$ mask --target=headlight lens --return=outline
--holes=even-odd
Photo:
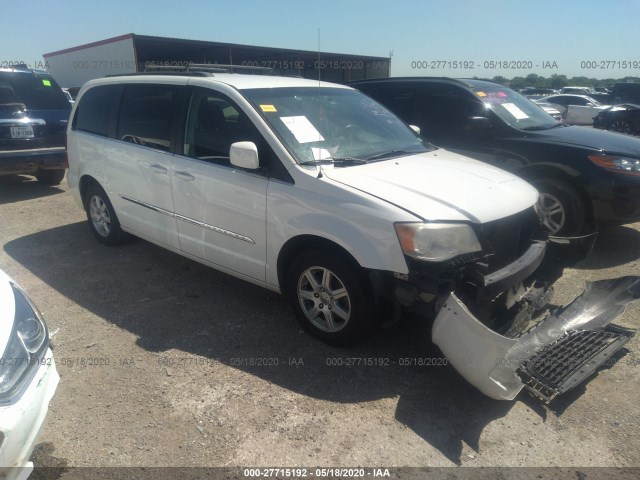
[[[0,403],[10,403],[16,395],[39,367],[41,358],[45,355],[49,343],[46,325],[39,312],[26,295],[20,288],[12,284],[15,306],[15,312],[13,330],[6,348],[0,360]]]
[[[640,175],[640,159],[622,157],[605,155],[590,155],[589,158],[593,163],[609,171],[612,171],[618,173],[633,175]]]
[[[395,227],[403,252],[407,255],[419,260],[434,261],[444,261],[459,255],[480,251],[481,247],[477,237],[471,226],[464,224],[424,223],[396,223]]]

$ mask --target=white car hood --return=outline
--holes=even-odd
[[[0,354],[3,354],[5,350],[13,328],[15,313],[15,300],[9,277],[0,270]]]
[[[523,211],[536,203],[538,196],[537,190],[526,182],[511,174],[490,165],[441,149],[432,152],[380,161],[358,166],[324,168],[323,173],[331,179],[358,189],[394,204],[425,220],[436,221],[469,221],[475,223],[485,223]]]

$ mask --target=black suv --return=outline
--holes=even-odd
[[[629,136],[585,127],[569,126],[557,121],[538,106],[513,90],[491,81],[441,78],[408,77],[357,81],[350,84],[389,108],[407,123],[419,127],[423,136],[436,145],[495,165],[518,174],[538,188],[540,195],[538,208],[550,233],[560,236],[573,236],[589,233],[601,225],[633,223],[640,220],[640,140]]]
[[[71,106],[69,101],[53,78],[46,71],[32,70],[23,65],[9,69],[0,69],[0,175],[21,174],[33,174],[44,185],[58,185],[64,177],[66,163],[65,144],[65,133]]]

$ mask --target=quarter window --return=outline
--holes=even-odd
[[[108,136],[111,123],[111,113],[114,107],[118,102],[118,95],[121,91],[119,86],[99,86],[88,90],[82,97],[76,109],[73,124],[73,129],[103,136]]]

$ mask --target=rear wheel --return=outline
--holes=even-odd
[[[532,184],[539,190],[540,194],[537,206],[539,212],[542,218],[543,225],[552,235],[563,236],[573,236],[580,235],[583,231],[585,227],[587,215],[586,207],[582,198],[578,191],[572,186],[566,182],[554,179],[541,179],[532,181]]]
[[[313,250],[301,253],[293,262],[289,270],[287,282],[287,293],[292,307],[301,326],[313,336],[333,345],[346,345],[366,332],[373,322],[373,301],[360,272],[343,256],[337,253]]]
[[[52,170],[40,170],[34,175],[40,184],[48,186],[59,185],[63,179],[65,175],[65,169],[54,169]]]
[[[108,197],[102,188],[98,184],[93,184],[88,187],[84,197],[84,202],[90,227],[95,237],[102,243],[106,245],[115,245],[124,243],[131,239],[130,235],[122,230],[112,205]]]

